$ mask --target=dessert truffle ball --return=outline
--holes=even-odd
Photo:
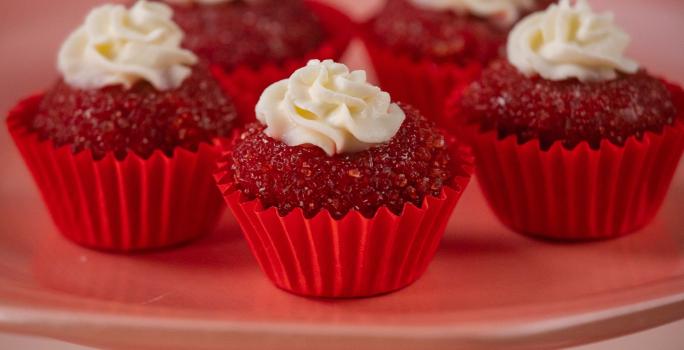
[[[677,111],[667,87],[659,80],[650,76],[643,70],[633,74],[620,73],[614,80],[587,83],[574,78],[558,81],[548,80],[537,76],[527,77],[506,61],[502,60],[494,63],[484,72],[480,80],[470,86],[462,98],[460,111],[468,123],[478,123],[484,131],[494,130],[502,137],[516,135],[521,143],[537,138],[545,149],[557,141],[570,149],[584,140],[596,149],[604,139],[621,146],[629,137],[634,136],[640,139],[646,131],[660,132],[664,126],[674,124]]]
[[[60,78],[43,92],[21,102],[8,116],[9,130],[35,181],[56,226],[66,238],[87,247],[106,251],[127,253],[175,246],[211,232],[225,209],[212,178],[221,151],[222,136],[228,136],[235,113],[232,100],[226,97],[213,75],[194,53],[182,46],[184,33],[174,21],[172,9],[164,3],[141,0],[130,5],[104,4],[93,8],[79,27],[73,30],[62,44],[57,59]]]
[[[684,130],[681,123],[684,101],[682,89],[652,75],[625,54],[631,38],[615,23],[613,13],[592,11],[587,0],[562,0],[542,11],[531,14],[517,23],[508,37],[506,59],[495,62],[461,94],[454,93],[449,115],[457,130],[466,134],[474,154],[481,188],[493,211],[507,227],[522,234],[554,240],[593,240],[618,237],[639,230],[652,220],[661,206],[684,148]]]
[[[56,146],[69,145],[75,152],[90,150],[96,159],[104,157],[107,152],[113,152],[117,158],[123,158],[129,150],[147,159],[155,150],[160,150],[171,156],[175,147],[181,147],[192,150],[196,149],[201,142],[211,143],[214,138],[228,136],[236,113],[232,103],[205,67],[197,66],[183,83],[175,89],[161,91],[145,81],[140,81],[128,89],[120,85],[103,87],[98,89],[81,89],[70,86],[63,80],[59,80],[46,94],[30,126],[41,138],[51,140]]]
[[[449,6],[443,1],[411,0],[389,0],[384,8],[370,23],[372,35],[380,42],[401,52],[409,53],[416,58],[426,57],[439,61],[446,61],[464,64],[472,60],[483,62],[487,62],[499,56],[502,47],[504,46],[510,25],[524,13],[547,6],[552,1],[510,1],[510,9],[513,13],[499,13],[488,15],[484,13],[475,13],[476,8],[469,9],[465,6],[457,12],[458,6]],[[453,3],[466,3],[456,1]]]
[[[265,207],[276,207],[283,216],[295,208],[302,208],[307,216],[313,216],[323,209],[327,210],[336,218],[340,218],[351,210],[357,210],[367,217],[372,217],[379,207],[385,206],[397,215],[401,214],[404,205],[409,203],[420,207],[426,196],[439,196],[444,186],[450,186],[455,175],[465,176],[459,170],[462,161],[451,148],[458,146],[436,129],[433,123],[422,117],[417,110],[406,105],[400,105],[407,116],[398,132],[390,141],[360,152],[328,156],[321,148],[311,145],[289,146],[264,134],[264,125],[254,124],[249,127],[233,151],[233,168],[236,185],[247,197],[260,200]]]
[[[306,66],[294,72],[290,78],[275,83],[265,90],[256,108],[258,122],[250,125],[232,151],[232,173],[236,189],[249,199],[259,199],[265,207],[276,207],[283,216],[296,208],[301,208],[308,218],[325,209],[338,220],[354,209],[370,219],[380,207],[386,207],[397,215],[401,214],[405,204],[421,206],[426,196],[439,196],[445,186],[452,186],[455,175],[468,176],[460,172],[465,160],[461,158],[462,149],[410,106],[392,102],[389,94],[368,83],[364,71],[350,71],[345,65],[330,61],[311,60]]]
[[[173,9],[163,3],[140,0],[128,8],[121,5],[107,4],[93,9],[83,24],[66,39],[58,54],[58,67],[62,75],[59,81],[47,91],[28,127],[43,139],[49,139],[57,147],[68,145],[75,152],[90,150],[95,159],[103,158],[109,151],[122,160],[129,150],[147,159],[156,149],[172,155],[174,148],[179,147],[195,150],[201,142],[211,143],[215,137],[227,136],[236,113],[231,99],[226,96],[206,65],[201,63],[194,53],[181,46],[185,34],[173,20]]]
[[[174,18],[187,34],[183,45],[210,63],[220,65],[223,69],[228,70],[243,64],[255,67],[267,62],[278,62],[291,57],[299,57],[315,49],[325,40],[326,34],[323,27],[313,12],[301,0],[238,0],[208,3],[175,0],[170,2],[175,10]]]

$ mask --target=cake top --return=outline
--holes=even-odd
[[[184,34],[172,19],[173,12],[170,7],[162,3],[140,0],[129,9],[122,5],[105,4],[92,10],[86,18],[84,24],[75,30],[62,45],[58,59],[58,68],[66,82],[73,87],[86,90],[121,84],[128,89],[141,80],[147,81],[159,90],[169,90],[179,87],[192,72],[191,66],[197,63],[198,59],[192,52],[181,47]]]
[[[532,10],[535,5],[535,0],[409,0],[414,4],[419,7],[427,9],[440,10],[447,10],[462,14],[471,14],[480,17],[501,19],[502,22],[509,25],[515,22],[525,10]]]
[[[577,0],[573,3],[569,0],[562,0],[557,4],[552,5],[544,11],[534,13],[523,19],[514,27],[509,36],[507,48],[508,61],[522,73],[528,76],[537,75],[549,80],[562,80],[574,78],[584,82],[612,80],[618,76],[617,72],[634,73],[640,68],[636,62],[623,56],[631,38],[614,23],[613,13],[595,13],[586,0]]]
[[[365,71],[350,71],[346,65],[329,60],[310,60],[306,66],[295,71],[290,78],[274,83],[265,90],[256,106],[256,117],[266,127],[263,133],[290,146],[309,144],[322,148],[329,156],[337,154],[358,152],[389,141],[399,130],[405,118],[404,112],[397,104],[391,103],[390,94],[367,82]]]
[[[586,83],[573,79],[558,81],[526,76],[504,59],[493,63],[482,73],[481,77],[464,92],[459,110],[462,117],[470,123],[479,125],[482,131],[495,130],[500,138],[515,134],[520,143],[535,139],[539,141],[542,149],[547,149],[557,142],[570,149],[585,141],[593,148],[598,149],[604,139],[620,147],[631,137],[642,138],[646,131],[658,133],[667,125],[672,125],[678,117],[678,109],[674,96],[665,84],[641,70],[633,74],[619,74],[614,80]]]
[[[380,207],[385,207],[399,216],[408,203],[421,207],[428,196],[439,197],[441,192],[446,188],[459,192],[463,190],[456,178],[467,177],[469,173],[469,159],[455,140],[439,131],[432,122],[424,118],[417,109],[399,103],[405,114],[405,119],[399,131],[390,141],[361,152],[328,157],[320,147],[312,146],[291,147],[266,135],[263,131],[264,126],[253,124],[248,127],[231,153],[230,170],[237,189],[250,200],[258,198],[264,208],[276,207],[281,215],[286,215],[296,208],[301,208],[306,217],[313,217],[325,209],[336,219],[343,218],[349,211],[357,211],[368,218],[372,218]]]
[[[313,7],[299,0],[241,0],[212,5],[196,3],[171,3],[174,10],[174,19],[186,34],[182,46],[191,50],[204,61],[221,68],[227,72],[239,67],[261,68],[265,65],[279,64],[292,58],[299,58],[313,52],[317,52],[325,47],[338,45],[339,35],[332,32],[321,22]],[[330,23],[344,21],[334,14],[330,18],[325,14]]]

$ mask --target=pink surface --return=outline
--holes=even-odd
[[[452,220],[435,262],[421,280],[401,292],[373,299],[334,302],[299,298],[274,288],[259,271],[231,216],[226,216],[220,230],[204,239],[180,250],[129,257],[104,254],[82,249],[62,239],[56,232],[23,165],[4,128],[0,133],[0,251],[0,329],[51,336],[94,345],[150,348],[193,348],[295,346],[314,348],[382,348],[391,342],[398,349],[430,345],[434,348],[567,345],[616,336],[681,318],[684,314],[684,220],[680,211],[684,198],[684,174],[679,173],[663,209],[653,224],[638,234],[618,240],[580,245],[557,245],[529,240],[506,231],[489,212],[476,186],[470,186]],[[54,77],[54,56],[59,43],[95,1],[76,0],[62,1],[1,0],[0,5],[0,41],[2,57],[0,95],[0,110],[6,110],[20,97],[47,86]],[[684,2],[677,0],[650,1],[614,1],[619,20],[634,37],[633,55],[672,80],[684,81],[684,46],[679,35],[684,32]],[[345,7],[361,18],[378,2],[345,1]],[[366,62],[356,49],[349,59],[357,68]],[[603,0],[596,7],[605,8],[609,1]]]

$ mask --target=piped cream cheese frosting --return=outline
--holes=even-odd
[[[255,108],[257,120],[266,126],[264,131],[268,136],[281,141],[290,146],[309,144],[319,147],[330,156],[337,154],[358,152],[389,141],[399,130],[405,118],[404,112],[398,105],[391,102],[390,94],[367,82],[366,72],[361,70],[351,71],[345,65],[329,60],[310,60],[306,66],[297,70],[287,79],[274,83],[263,92]]]
[[[198,59],[192,52],[181,47],[184,34],[172,19],[173,11],[169,6],[162,3],[140,0],[129,9],[122,5],[107,4],[93,9],[87,16],[84,24],[73,32],[62,45],[58,58],[58,68],[64,79],[69,85],[82,89],[96,89],[113,85],[122,85],[128,89],[141,80],[147,81],[159,90],[167,90],[177,88],[192,72],[191,66],[197,63]]]
[[[165,0],[167,3],[183,5],[199,4],[204,5],[213,5],[230,2],[234,1],[236,0]]]
[[[618,71],[625,73],[635,73],[639,68],[639,64],[623,56],[631,38],[614,23],[613,13],[595,13],[586,0],[577,0],[574,4],[569,0],[562,0],[557,4],[552,5],[546,10],[532,14],[520,21],[513,29],[508,37],[507,52],[509,62],[521,72],[529,76],[538,75],[549,80],[563,80],[575,77],[581,81],[602,81],[616,79]]]
[[[438,10],[448,10],[457,13],[469,13],[479,17],[494,17],[501,18],[502,22],[509,25],[515,22],[520,16],[522,11],[527,10],[531,10],[535,4],[535,0],[411,0],[416,6],[427,9]]]

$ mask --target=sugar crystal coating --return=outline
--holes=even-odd
[[[28,126],[43,139],[50,139],[56,146],[69,145],[74,152],[90,150],[96,159],[104,157],[107,152],[113,152],[118,159],[124,158],[129,150],[147,159],[157,148],[170,156],[176,146],[194,150],[203,142],[210,142],[215,138],[229,135],[235,115],[235,109],[230,99],[224,95],[221,89],[206,68],[198,66],[179,88],[160,92],[147,82],[139,82],[128,91],[120,86],[111,86],[96,90],[78,90],[60,80],[47,92],[39,107],[39,111]]]
[[[185,32],[184,46],[194,51],[197,55],[211,63],[221,65],[226,71],[243,64],[256,67],[267,62],[278,62],[291,57],[300,57],[318,47],[325,38],[324,30],[316,16],[300,1],[262,0],[249,3],[245,1],[230,1],[214,5],[174,5],[174,18]]]
[[[631,135],[641,139],[646,131],[660,132],[664,126],[674,124],[677,112],[670,93],[665,85],[642,70],[634,74],[620,74],[617,79],[603,82],[583,83],[576,79],[557,81],[546,80],[537,76],[527,77],[520,73],[504,59],[492,64],[483,74],[480,80],[472,84],[466,91],[460,103],[460,111],[469,123],[479,123],[483,130],[496,130],[500,137],[516,135],[520,143],[537,138],[543,148],[548,148],[557,140],[570,149],[585,140],[594,148],[598,148],[602,140],[606,139],[621,146]]]
[[[437,60],[465,64],[472,60],[486,62],[498,57],[506,40],[508,29],[488,19],[465,14],[457,14],[451,11],[437,11],[418,8],[407,0],[389,0],[383,10],[371,21],[371,31],[378,41],[400,51],[409,53],[416,58],[427,57]],[[537,2],[539,8],[545,7],[552,1],[545,0]]]
[[[463,161],[454,150],[457,145],[447,138],[413,108],[402,104],[407,118],[394,138],[388,142],[358,153],[327,156],[321,148],[307,145],[291,147],[262,133],[264,127],[253,123],[242,136],[232,153],[234,179],[238,189],[250,199],[260,199],[264,207],[276,207],[282,216],[297,208],[302,208],[307,217],[312,217],[322,209],[328,210],[334,218],[341,218],[351,210],[357,210],[367,217],[372,217],[381,206],[385,206],[396,214],[400,214],[405,204],[410,202],[419,207],[426,196],[438,196],[444,187],[451,184],[455,176],[462,175]]]

